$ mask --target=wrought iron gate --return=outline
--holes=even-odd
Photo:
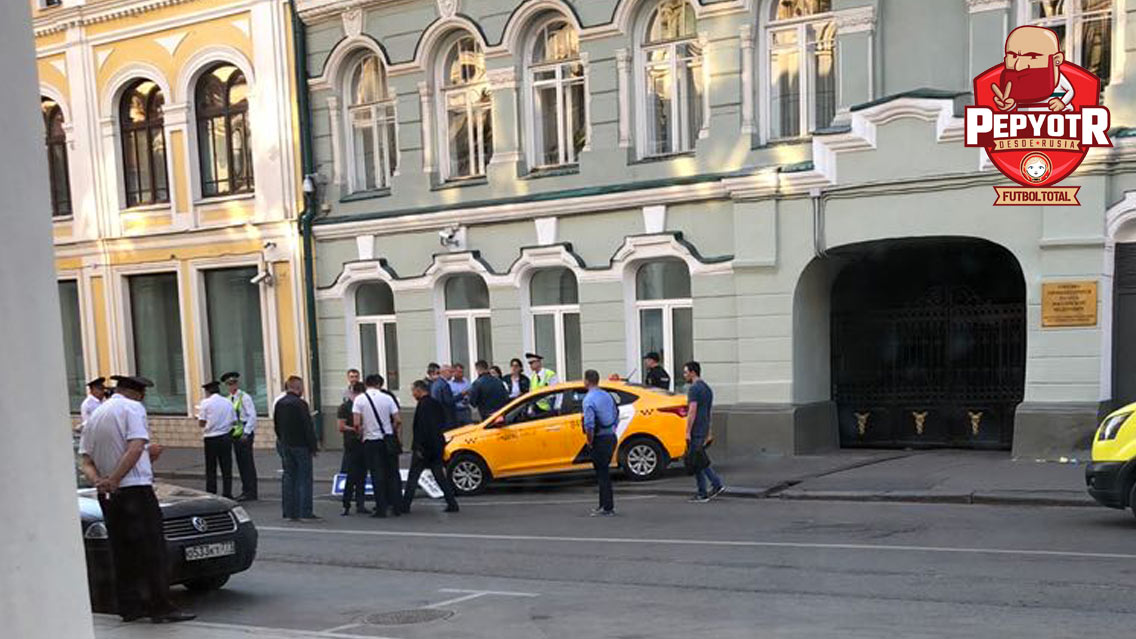
[[[893,308],[833,312],[831,325],[833,397],[838,408],[841,445],[849,447],[944,447],[1009,448],[1011,441],[1014,410],[1023,397],[1025,349],[1025,303],[992,303],[979,298],[970,287],[955,284],[932,286],[918,300]]]

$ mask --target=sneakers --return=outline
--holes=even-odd
[[[710,501],[710,497],[705,495],[695,495],[688,500],[688,502],[693,503],[706,503]]]
[[[614,516],[615,514],[614,510],[606,510],[600,507],[598,507],[590,511],[590,517],[607,517]]]
[[[726,490],[726,486],[723,484],[716,487],[713,487],[709,493],[708,498],[712,499],[722,494]]]

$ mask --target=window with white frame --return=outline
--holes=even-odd
[[[147,391],[144,403],[151,414],[185,414],[187,410],[187,398],[178,277],[176,272],[132,275],[127,278],[133,357],[132,373],[146,377],[154,382],[154,386]]]
[[[836,27],[830,0],[778,0],[772,4],[772,15],[766,31],[765,41],[768,48],[769,78],[769,134],[772,139],[800,137],[830,125],[836,113],[837,97]]]
[[[662,0],[655,8],[649,17],[640,53],[643,73],[643,90],[644,102],[641,108],[640,147],[642,156],[662,155],[693,150],[704,118],[703,105],[704,81],[702,48],[697,39],[697,21],[693,8],[684,0]]]
[[[86,394],[81,314],[80,316],[79,286],[78,280],[71,280],[60,280],[58,284],[63,332],[63,346],[65,358],[65,369],[70,411],[77,414]]]
[[[526,110],[529,123],[529,162],[531,167],[538,168],[575,164],[587,141],[585,69],[580,57],[578,35],[574,27],[562,17],[556,16],[538,25],[531,40],[528,57],[527,80],[530,89],[529,104]]]
[[[562,380],[582,379],[580,312],[577,278],[569,268],[545,268],[534,272],[529,283],[529,309],[532,325],[533,349],[544,357],[545,366],[559,373]]]
[[[1061,48],[1067,59],[1091,71],[1101,79],[1102,87],[1108,84],[1111,70],[1113,27],[1113,0],[1026,0],[1026,18],[1028,23],[1049,28],[1056,32],[1061,41]]]
[[[373,282],[360,285],[355,291],[355,320],[359,337],[359,357],[360,367],[364,375],[377,374],[383,375],[386,381],[386,387],[392,390],[399,390],[399,362],[397,328],[393,293],[389,285],[384,282]]]
[[[493,362],[489,296],[487,286],[482,278],[473,274],[462,274],[448,277],[444,284],[445,308],[444,316],[447,324],[450,363],[461,363],[467,368],[480,359]]]
[[[639,334],[638,355],[654,352],[661,356],[660,363],[671,375],[675,389],[680,390],[685,387],[682,376],[682,366],[693,359],[693,318],[690,274],[686,263],[678,259],[663,259],[644,263],[637,269],[635,284]]]
[[[441,103],[441,138],[445,147],[441,164],[444,179],[450,180],[484,176],[493,148],[492,125],[492,98],[486,72],[484,54],[480,45],[471,34],[462,33],[452,39],[441,59],[438,71]]]
[[[260,285],[250,283],[258,274],[259,268],[254,265],[230,268],[210,269],[202,272],[206,309],[207,349],[211,379],[219,379],[225,372],[234,371],[241,373],[241,388],[252,397],[257,411],[264,415],[268,408],[269,396],[262,315]]]
[[[369,53],[362,55],[349,69],[345,100],[349,133],[347,137],[349,179],[352,192],[370,191],[389,187],[390,179],[398,168],[398,158],[396,128],[396,101],[389,91],[386,80],[385,68],[378,55]]]

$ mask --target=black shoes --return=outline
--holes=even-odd
[[[365,507],[358,507],[356,510],[357,514],[362,515],[368,515],[372,514],[372,510],[369,509]]]
[[[258,501],[258,497],[255,495],[248,495],[243,493],[236,497],[235,501],[240,502],[249,502]]]
[[[460,510],[458,504],[447,505],[447,506],[444,510],[445,513],[456,513]]]
[[[190,621],[196,618],[195,614],[178,610],[177,610],[158,615],[151,616],[151,621],[155,624],[159,624],[176,623]]]
[[[350,507],[345,507],[342,513],[341,512],[341,516],[346,516],[350,515]]]

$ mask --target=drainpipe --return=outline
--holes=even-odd
[[[825,223],[825,197],[821,189],[811,189],[810,194],[813,215],[814,253],[816,257],[827,258]]]
[[[314,266],[314,242],[312,234],[312,224],[318,212],[317,186],[314,180],[314,164],[311,147],[309,96],[306,68],[307,60],[305,27],[298,15],[294,0],[289,5],[293,36],[293,51],[295,58],[295,75],[300,139],[302,172],[304,176],[303,189],[303,208],[298,221],[302,244],[303,276],[308,338],[310,405],[314,412],[312,421],[317,425],[316,432],[318,439],[323,440],[320,362],[319,358]]]

